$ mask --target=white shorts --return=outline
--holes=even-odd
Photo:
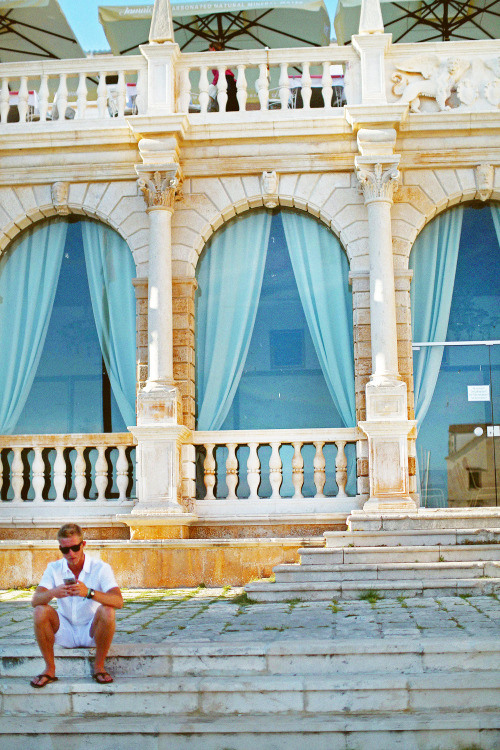
[[[64,648],[74,648],[95,646],[95,640],[90,634],[90,629],[92,624],[92,620],[83,625],[73,625],[69,620],[58,612],[59,622],[59,628],[55,635],[55,644]]]

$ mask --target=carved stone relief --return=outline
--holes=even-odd
[[[494,167],[489,164],[481,164],[475,167],[475,179],[478,192],[478,197],[483,201],[488,200],[491,196],[493,190],[494,180]]]
[[[264,201],[264,205],[268,208],[275,208],[278,204],[278,199],[279,177],[275,171],[264,171],[261,178],[262,189]]]
[[[500,104],[500,60],[496,58],[485,59],[456,57],[440,57],[436,55],[414,57],[405,62],[395,64],[396,72],[391,75],[393,95],[400,97],[399,103],[409,103],[411,112],[453,110],[479,110],[497,108]]]
[[[70,213],[68,205],[69,183],[67,182],[59,181],[52,184],[51,189],[51,194],[52,202],[57,213],[61,215],[65,215]]]

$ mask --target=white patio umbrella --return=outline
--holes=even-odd
[[[17,62],[27,60],[62,59],[81,58],[85,55],[61,9],[57,0],[0,0],[0,62]]]
[[[263,47],[273,48],[328,45],[330,41],[330,22],[323,0],[194,0],[172,0],[171,4],[175,39],[183,52],[207,51],[210,43],[217,42],[225,49],[253,49]],[[138,44],[147,44],[153,6],[131,6],[107,6],[99,8],[99,18],[111,48],[114,54],[137,54]]]
[[[400,2],[392,0],[380,0],[385,32],[393,34],[393,42],[457,41],[467,39],[494,39],[500,37],[500,0],[404,0]],[[352,35],[358,34],[361,0],[338,0],[337,9],[334,24],[337,40],[340,45],[349,43]]]

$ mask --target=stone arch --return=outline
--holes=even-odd
[[[276,194],[264,194],[261,176],[251,175],[239,177],[193,178],[184,182],[182,199],[177,203],[172,222],[172,252],[174,277],[194,278],[198,259],[207,241],[217,229],[234,216],[264,205],[270,197],[280,207],[293,207],[311,214],[327,225],[339,239],[347,254],[351,268],[367,264],[361,259],[368,254],[368,224],[363,199],[359,192],[355,176],[351,173],[303,174],[281,175]]]
[[[476,167],[448,169],[420,170],[412,169],[403,171],[402,184],[395,195],[392,216],[393,247],[395,267],[403,270],[407,270],[410,253],[417,236],[433,218],[452,206],[473,200],[500,200],[500,170],[486,165],[480,165]],[[481,173],[481,167],[486,167],[486,179]]]
[[[12,240],[23,230],[37,222],[58,215],[74,215],[96,219],[112,227],[127,242],[135,262],[138,277],[147,276],[148,246],[148,219],[142,197],[138,195],[136,181],[123,182],[85,183],[72,183],[68,185],[66,197],[61,203],[54,203],[51,185],[41,185],[0,188],[0,254],[6,250]]]

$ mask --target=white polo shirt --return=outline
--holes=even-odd
[[[105,593],[118,586],[110,565],[96,558],[89,557],[85,555],[83,568],[78,578],[89,588]],[[96,601],[78,596],[63,597],[56,600],[58,611],[74,625],[84,625],[92,620],[96,611],[100,605]],[[74,575],[69,568],[67,560],[63,558],[48,564],[39,585],[49,590],[63,584],[63,579]]]

